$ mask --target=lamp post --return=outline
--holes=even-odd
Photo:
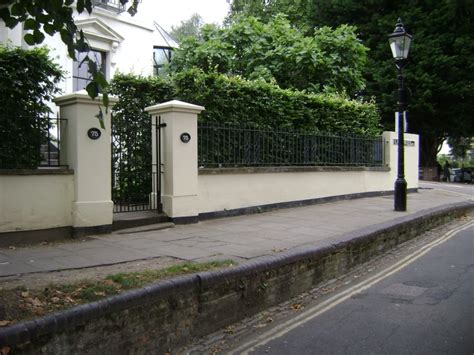
[[[404,114],[406,107],[406,94],[404,84],[403,69],[407,62],[408,54],[412,40],[412,36],[406,32],[399,17],[394,32],[388,35],[391,50],[398,72],[397,76],[399,85],[398,90],[398,161],[397,178],[395,182],[395,194],[394,207],[395,211],[407,211],[407,183],[405,179],[404,166]]]

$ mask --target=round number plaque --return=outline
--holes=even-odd
[[[191,139],[191,135],[188,133],[182,133],[180,136],[180,140],[184,143],[188,143]]]
[[[101,131],[97,128],[90,128],[87,132],[88,137],[93,140],[96,140],[100,138],[101,136]]]

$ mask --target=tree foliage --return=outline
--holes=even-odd
[[[60,68],[48,56],[48,50],[44,48],[37,48],[30,50],[0,46],[0,168],[16,168],[20,167],[37,168],[39,161],[39,147],[44,137],[39,133],[47,131],[47,122],[44,118],[51,112],[45,102],[50,101],[59,91],[57,85],[63,74]]]
[[[464,161],[469,151],[474,150],[474,137],[467,137],[457,136],[455,137],[449,137],[447,141],[451,149],[450,154],[455,158]]]
[[[421,135],[421,165],[432,166],[436,164],[436,155],[443,140],[448,136],[453,137],[474,136],[474,121],[472,117],[474,101],[474,63],[472,59],[474,54],[473,27],[474,7],[472,0],[428,0],[424,1],[404,0],[397,1],[377,0],[335,0],[331,1],[317,0],[272,0],[263,2],[256,0],[233,0],[230,18],[243,14],[252,15],[256,14],[268,22],[277,13],[285,13],[292,24],[306,32],[323,25],[334,26],[345,24],[357,26],[359,36],[365,45],[370,48],[368,64],[365,74],[367,81],[366,96],[375,96],[387,128],[393,125],[393,113],[396,109],[396,101],[394,93],[397,87],[395,67],[391,58],[386,35],[392,31],[398,17],[402,18],[408,32],[414,34],[414,41],[410,53],[410,62],[405,71],[406,83],[410,90],[409,107],[410,114],[409,131]]]
[[[199,38],[201,29],[203,27],[204,23],[203,19],[199,14],[195,13],[187,20],[181,21],[180,25],[176,26],[172,26],[170,33],[171,36],[179,42],[181,42],[184,38],[189,37]]]
[[[90,14],[93,10],[93,1],[91,0],[13,0],[4,0],[0,5],[0,17],[5,23],[7,27],[13,28],[22,23],[25,31],[24,39],[27,44],[31,46],[41,44],[45,38],[45,34],[52,36],[59,33],[62,41],[67,47],[68,53],[71,58],[76,59],[76,51],[83,52],[88,52],[90,49],[83,32],[78,30],[73,17],[75,9],[79,14],[86,11]],[[86,89],[91,98],[96,98],[101,92],[103,95],[103,102],[106,107],[108,106],[108,99],[107,90],[108,84],[104,75],[99,69],[95,61],[86,56],[84,60],[87,64],[92,80],[87,86]],[[127,11],[133,15],[136,13],[140,0],[119,0],[121,5],[125,6],[127,3],[132,2]],[[102,117],[102,112],[101,110],[98,117]],[[100,124],[103,126],[102,119]]]
[[[207,73],[218,73],[241,76],[247,79],[260,79],[277,84],[281,87],[314,92],[331,91],[346,92],[350,95],[354,95],[364,88],[362,70],[366,61],[366,49],[356,38],[353,27],[342,25],[333,30],[328,27],[320,27],[310,36],[306,36],[296,28],[292,26],[284,16],[277,16],[266,23],[261,22],[256,17],[236,17],[228,26],[221,28],[208,24],[202,28],[201,38],[185,38],[176,52],[172,65],[173,70],[177,72],[195,67]]]

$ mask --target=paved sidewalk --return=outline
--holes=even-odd
[[[170,257],[185,260],[201,261],[212,259],[232,259],[242,261],[308,245],[327,245],[337,241],[342,236],[354,231],[388,222],[395,222],[406,216],[428,212],[434,208],[440,208],[459,202],[474,201],[474,189],[469,189],[467,194],[443,189],[441,184],[408,195],[408,212],[393,212],[393,196],[366,198],[328,203],[311,206],[279,210],[258,214],[212,220],[190,225],[179,225],[172,229],[126,234],[115,233],[108,235],[93,236],[83,241],[74,241],[42,246],[20,247],[13,249],[0,249],[0,283],[3,277],[21,274],[91,267],[161,257]]]

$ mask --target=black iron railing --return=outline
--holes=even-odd
[[[65,157],[61,157],[61,139],[67,127],[67,120],[62,118],[50,117],[38,117],[0,116],[0,168],[7,169],[34,169],[40,167],[58,167],[66,165]]]
[[[92,3],[94,6],[103,8],[112,12],[119,13],[124,12],[125,10],[125,6],[121,4],[119,0],[93,0]]]
[[[324,135],[308,132],[298,132],[289,130],[258,129],[251,126],[239,126],[231,124],[199,123],[198,128],[198,151],[200,167],[227,167],[250,166],[365,166],[382,166],[384,162],[383,141],[382,137],[357,137]]]

